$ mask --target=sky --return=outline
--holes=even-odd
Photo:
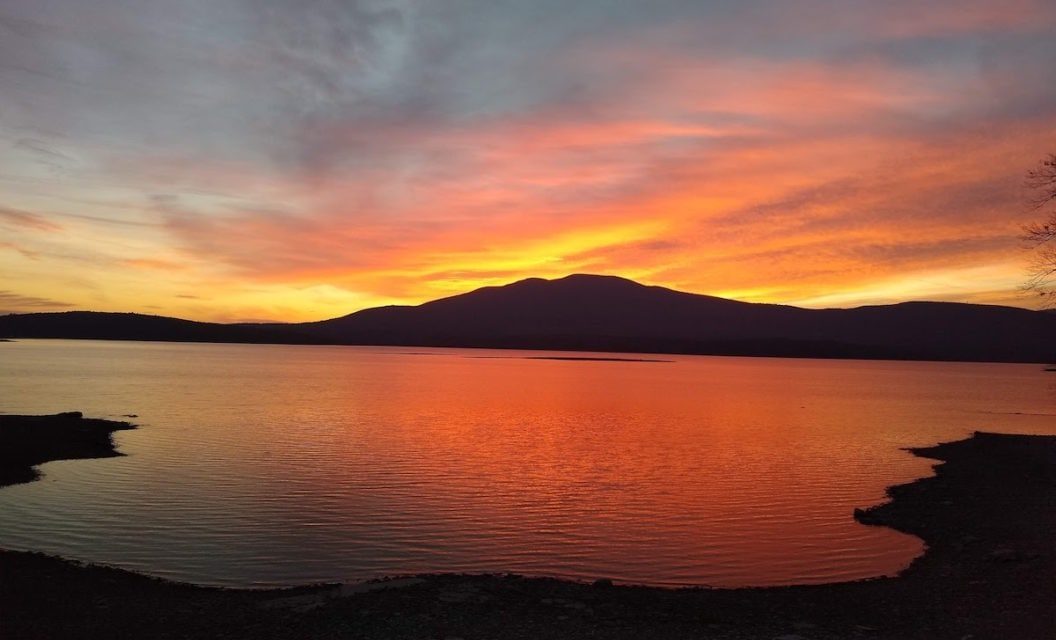
[[[832,308],[925,299],[1033,306],[1019,290],[1029,263],[1020,228],[1034,218],[1023,176],[1056,146],[1056,4],[1050,0],[805,0],[791,1],[623,0],[0,0],[0,313],[78,309],[141,312],[213,321],[323,319],[382,304],[413,304],[487,285],[574,273],[616,274],[649,284],[752,301]]]

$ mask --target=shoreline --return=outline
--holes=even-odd
[[[760,359],[883,362],[1013,365],[1034,365],[1043,366],[1049,361],[1045,359],[982,359],[926,357],[890,357],[861,354],[855,355],[843,355],[737,352],[718,350],[665,350],[569,347],[555,346],[468,345],[414,341],[395,343],[357,342],[259,342],[180,339],[161,339],[98,337],[21,336],[0,340],[13,343],[31,341],[73,341],[162,344],[219,345],[242,346],[384,348],[401,349],[435,349],[492,351],[615,354],[668,357],[683,356],[725,358],[756,358]],[[406,355],[426,355],[412,352]]]
[[[8,485],[30,482],[39,479],[40,473],[36,466],[50,461],[76,459],[90,459],[124,456],[113,446],[112,433],[116,431],[135,429],[134,425],[128,422],[88,418],[84,418],[82,412],[74,412],[35,416],[0,414],[0,488]]]
[[[273,589],[224,589],[171,582],[113,568],[81,564],[37,553],[0,550],[0,634],[7,638],[84,638],[86,628],[101,636],[168,637],[557,638],[783,638],[790,640],[822,638],[1056,638],[1056,541],[1050,533],[1056,528],[1056,436],[1022,436],[978,432],[968,439],[910,450],[913,454],[936,460],[935,475],[888,488],[889,501],[853,513],[858,522],[871,526],[885,526],[922,538],[926,551],[896,577],[817,585],[723,589],[696,587],[673,589],[503,575],[429,574],[355,584]],[[0,448],[16,422],[24,438],[37,437],[39,447],[22,448],[45,460],[118,456],[109,437],[113,430],[135,428],[127,422],[85,419],[74,413],[55,416],[0,416]],[[5,452],[0,469],[0,488],[15,468],[34,470]]]

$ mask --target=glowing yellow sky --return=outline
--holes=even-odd
[[[67,2],[66,10],[48,12],[32,1],[10,3],[0,54],[0,312],[73,309],[144,312],[206,320],[318,320],[381,304],[412,303],[532,276],[603,273],[710,295],[812,306],[846,306],[924,298],[1032,306],[1018,291],[1028,260],[1019,231],[1031,218],[1022,185],[1024,173],[1056,145],[1056,7],[1045,1],[711,3],[669,1],[617,8],[601,1],[500,3],[282,2],[265,17],[248,5],[221,10],[210,3],[146,1],[133,16],[111,1]]]

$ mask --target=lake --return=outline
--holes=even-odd
[[[901,449],[962,438],[977,430],[1056,435],[1056,375],[1038,365],[844,361],[688,356],[623,356],[664,362],[539,359],[591,354],[446,349],[23,340],[0,344],[0,412],[32,414],[79,410],[94,418],[137,414],[138,429],[114,434],[122,458],[47,463],[42,481],[0,489],[0,547],[39,551],[212,586],[269,586],[355,580],[418,572],[507,572],[664,585],[746,586],[825,582],[895,574],[923,550],[917,538],[854,522],[852,511],[884,500],[884,487],[929,474],[931,463]]]

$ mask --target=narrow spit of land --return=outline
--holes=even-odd
[[[783,640],[871,638],[1037,640],[1056,637],[1056,467],[1056,438],[978,433],[969,439],[912,451],[942,461],[934,476],[889,489],[890,502],[854,514],[864,524],[890,527],[922,537],[929,549],[898,577],[828,585],[743,589],[664,589],[508,576],[434,575],[354,585],[328,585],[288,590],[222,590],[168,582],[116,569],[83,565],[34,553],[0,551],[0,638],[19,638],[505,638],[779,638]],[[101,450],[96,439],[79,439],[83,426],[104,423],[67,417],[0,417],[0,437],[40,441],[20,450],[33,452],[22,459],[8,453],[3,456],[4,478],[24,478],[14,471],[48,459],[116,455],[112,448]],[[131,427],[125,423],[107,423],[110,430]]]
[[[115,457],[122,455],[114,449],[111,435],[114,431],[135,428],[131,423],[97,419],[85,419],[79,411],[52,415],[38,416],[0,415],[0,486],[29,482],[40,477],[34,466],[53,460]]]

